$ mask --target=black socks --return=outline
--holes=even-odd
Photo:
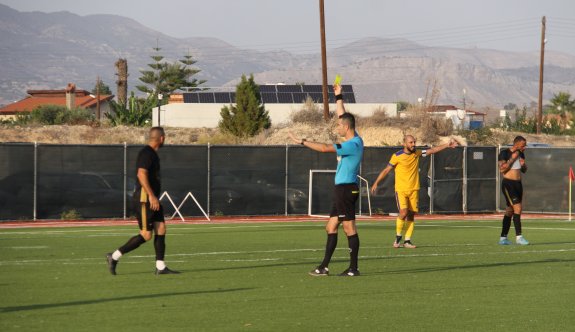
[[[142,244],[146,242],[146,240],[139,234],[129,239],[123,246],[118,249],[122,254],[126,254],[136,249]]]
[[[350,267],[349,265],[350,270],[354,270],[354,271],[358,269],[358,256],[360,244],[360,242],[358,234],[355,234],[351,236],[348,236],[348,242],[350,253]]]
[[[520,236],[522,233],[521,219],[521,215],[519,214],[513,214],[513,222],[516,234],[516,236]]]
[[[501,237],[507,237],[508,233],[510,229],[511,223],[511,216],[504,215],[502,224],[502,228]]]
[[[158,260],[163,261],[164,259],[166,245],[165,244],[165,235],[156,235],[154,241],[154,246],[156,254],[156,260]]]
[[[323,262],[319,266],[320,268],[324,268],[328,266],[332,256],[337,246],[338,236],[337,232],[332,234],[327,234],[327,239],[324,258]]]

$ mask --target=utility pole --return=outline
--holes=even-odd
[[[545,38],[546,22],[546,17],[544,16],[542,17],[541,38],[540,64],[539,83],[539,88],[538,107],[536,121],[537,119],[536,133],[541,135],[542,119],[542,108],[543,88],[543,84],[544,62],[544,52],[546,40]]]
[[[100,78],[101,77],[97,76],[96,93],[96,100],[97,98],[96,105],[96,116],[98,121],[102,120],[101,119],[100,99]]]
[[[321,44],[322,68],[322,81],[323,79],[322,88],[323,98],[324,114],[324,118],[327,122],[329,119],[329,102],[328,98],[327,77],[327,70],[326,49],[325,26],[324,4],[324,0],[319,0],[320,12],[320,22]]]

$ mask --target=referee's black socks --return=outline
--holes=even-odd
[[[358,254],[360,245],[360,241],[357,233],[355,234],[346,238],[348,238],[348,242],[350,253],[350,270],[357,270],[358,268]]]
[[[338,237],[338,233],[334,233],[332,234],[327,234],[327,238],[325,252],[324,258],[322,262],[319,267],[324,268],[328,266],[332,256],[337,246]]]

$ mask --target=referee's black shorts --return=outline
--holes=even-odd
[[[150,209],[150,205],[147,193],[143,190],[138,190],[134,192],[133,199],[133,207],[138,223],[140,230],[148,231],[152,231],[154,229],[153,222],[164,222],[164,214],[162,205],[160,203],[160,208],[157,212]]]
[[[355,220],[355,205],[357,200],[359,196],[359,189],[357,184],[353,183],[354,184],[340,184],[335,186],[334,191],[333,205],[331,210],[330,217],[337,216],[339,221],[351,221]]]
[[[512,180],[503,178],[501,186],[507,205],[507,206],[511,206],[522,202],[523,190],[522,184],[521,180]]]

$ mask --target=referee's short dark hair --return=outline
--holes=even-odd
[[[515,138],[513,142],[515,144],[519,142],[523,142],[522,141],[526,142],[526,139],[522,136],[519,136],[515,137]]]
[[[350,113],[344,113],[338,117],[351,128],[350,129],[354,130],[355,128],[355,120],[354,116]]]

